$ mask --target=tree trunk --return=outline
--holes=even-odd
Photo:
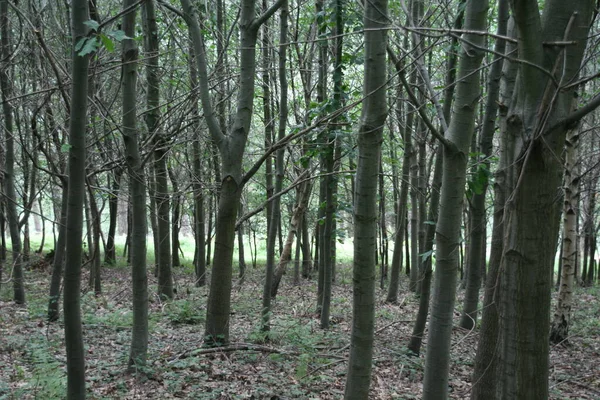
[[[202,166],[202,154],[201,150],[200,137],[195,136],[192,143],[193,163],[193,179],[192,184],[194,200],[194,220],[195,254],[194,260],[195,278],[195,286],[200,287],[206,285],[206,236],[204,198]],[[191,87],[198,87],[198,75],[193,48],[190,48],[189,55],[190,79]],[[198,107],[198,96],[196,90],[192,92],[193,98],[192,105],[193,127],[194,131],[198,131],[200,122],[200,115]]]
[[[576,207],[579,190],[579,176],[576,167],[577,160],[579,133],[575,128],[569,132],[566,142],[563,215],[563,233],[561,246],[562,250],[561,254],[562,264],[557,306],[555,311],[551,328],[550,340],[556,344],[566,341],[568,337],[573,301],[573,295],[575,272],[574,263],[577,250],[576,241],[576,221],[578,214]]]
[[[489,159],[492,153],[492,145],[495,129],[495,125],[498,108],[498,101],[501,75],[502,71],[502,56],[505,52],[506,44],[505,40],[496,40],[494,51],[494,59],[488,75],[488,86],[484,120],[480,138],[479,152],[482,158],[474,179],[483,180],[481,192],[474,192],[469,203],[471,222],[469,233],[469,249],[467,270],[466,289],[462,314],[460,324],[462,328],[470,330],[474,328],[477,322],[479,293],[481,287],[482,269],[485,269],[486,218],[485,205],[490,164]],[[506,36],[509,15],[508,0],[500,0],[498,4],[498,22],[497,33],[499,37]]]
[[[138,50],[136,41],[132,39],[135,35],[136,10],[123,15],[122,26],[125,33],[129,38],[122,41],[123,49],[122,93],[123,97],[123,135],[126,151],[126,158],[129,176],[130,196],[130,202],[132,209],[132,221],[130,250],[132,271],[133,307],[133,320],[131,346],[128,363],[129,369],[133,370],[146,364],[146,360],[148,344],[148,290],[146,260],[147,215],[146,210],[146,179],[140,153],[139,136],[137,128],[137,97],[136,93]],[[143,22],[145,29],[147,42],[156,40],[157,31],[153,0],[147,0],[142,4]],[[151,77],[158,62],[158,52],[151,51],[148,55],[147,65],[148,93],[148,106],[152,105],[153,85],[157,83]],[[134,6],[135,0],[124,0],[123,9]]]
[[[116,262],[115,238],[117,223],[118,199],[120,188],[120,183],[123,172],[123,168],[118,168],[110,173],[109,172],[110,191],[108,196],[109,210],[109,226],[107,234],[107,240],[105,252],[104,263],[110,265],[114,265]]]
[[[89,57],[85,55],[78,55],[73,49],[72,72],[72,83],[71,102],[78,106],[71,108],[70,114],[68,170],[69,174],[67,215],[66,250],[64,280],[64,321],[67,369],[67,400],[73,400],[85,399],[86,393],[84,352],[80,303],[83,225],[83,209],[85,193],[87,107],[88,85],[88,73]],[[85,38],[88,30],[85,23],[89,18],[87,0],[72,0],[71,5],[72,44],[74,49],[79,41]]]
[[[410,146],[412,142],[410,133],[407,128],[404,132],[404,152],[402,170],[402,178],[400,186],[400,192],[398,200],[396,231],[394,237],[394,249],[392,254],[392,258],[389,287],[386,299],[386,303],[397,303],[400,274],[402,269],[403,245],[405,238],[404,231],[407,205],[408,191],[408,185],[410,174],[409,170],[410,164],[410,155],[411,153]],[[396,106],[396,111],[398,122],[400,125],[401,117],[402,102],[398,102]],[[402,98],[400,86],[398,88],[398,98]],[[401,65],[396,65],[396,69],[401,68]]]
[[[229,317],[231,306],[232,269],[233,247],[235,236],[235,224],[242,189],[245,182],[242,175],[242,164],[251,123],[254,97],[256,65],[255,57],[258,29],[282,4],[276,3],[259,17],[256,16],[254,0],[242,0],[240,19],[240,66],[239,89],[237,101],[237,110],[232,118],[232,123],[227,135],[224,134],[215,115],[209,88],[207,61],[202,33],[199,25],[197,11],[193,9],[190,0],[181,0],[183,7],[183,15],[188,25],[193,42],[199,76],[199,92],[207,125],[211,136],[218,147],[221,158],[222,177],[219,204],[216,225],[215,250],[209,297],[207,307],[207,315],[205,331],[205,342],[209,345],[220,345],[229,343]]]
[[[0,69],[0,88],[2,96],[2,104],[4,120],[5,144],[4,185],[6,200],[5,204],[9,229],[11,238],[12,258],[13,300],[18,304],[25,304],[25,297],[24,282],[22,260],[22,248],[17,209],[16,210],[17,200],[15,185],[15,173],[14,169],[15,159],[15,141],[13,129],[13,108],[9,101],[12,96],[12,91],[8,65],[2,65]],[[10,60],[12,51],[10,48],[9,37],[8,6],[8,0],[1,0],[0,5],[0,58],[4,64],[4,60]]]
[[[297,204],[293,212],[287,236],[274,277],[270,292],[270,294],[273,298],[276,297],[279,285],[285,271],[288,263],[291,259],[291,254],[294,237],[298,235],[298,231],[301,227],[301,222],[308,204],[311,188],[310,182],[306,181],[299,190],[297,201]]]
[[[424,381],[424,399],[446,399],[448,395],[448,383],[450,352],[450,344],[456,287],[458,259],[458,249],[466,173],[466,164],[474,126],[476,107],[480,91],[478,70],[482,61],[484,40],[482,36],[471,34],[463,34],[465,40],[478,48],[464,44],[459,54],[458,81],[456,96],[456,104],[446,137],[443,160],[443,177],[440,198],[440,210],[437,224],[436,247],[437,247],[433,302],[428,340]],[[465,30],[485,31],[487,23],[488,2],[484,0],[477,2],[468,2],[465,11]]]
[[[386,92],[386,57],[387,35],[386,28],[388,24],[386,0],[376,0],[365,3],[364,15],[365,61],[365,71],[363,92],[365,96],[358,131],[358,161],[355,185],[353,286],[353,319],[348,370],[344,399],[368,400],[371,377],[375,310],[375,257],[377,213],[377,187],[381,144],[383,140],[383,129],[387,115]]]
[[[49,322],[56,322],[59,318],[60,291],[66,250],[67,221],[68,201],[68,183],[66,178],[63,182],[60,213],[58,222],[59,228],[58,238],[55,245],[51,279],[47,317]]]
[[[171,240],[172,248],[171,253],[172,261],[171,263],[172,267],[177,267],[181,265],[179,255],[180,245],[179,236],[181,216],[181,210],[182,196],[179,190],[178,181],[172,168],[168,167],[168,173],[172,184],[173,192],[171,228]]]
[[[504,61],[499,99],[500,149],[499,163],[494,175],[494,205],[489,270],[484,292],[484,298],[480,334],[475,361],[473,376],[473,389],[470,397],[475,400],[481,400],[494,399],[496,394],[497,370],[496,354],[498,350],[498,336],[499,332],[498,309],[499,271],[503,248],[504,226],[504,213],[505,201],[514,186],[514,179],[509,169],[514,160],[514,143],[516,138],[507,135],[507,114],[513,94],[517,70],[517,64],[506,59]],[[509,24],[509,36],[514,37],[516,33],[512,18]],[[509,43],[507,47],[507,53],[514,51],[516,46]]]
[[[556,194],[561,185],[562,161],[555,156],[561,153],[567,131],[577,117],[570,116],[575,88],[561,88],[562,83],[576,81],[580,70],[594,5],[591,0],[565,2],[558,0],[546,0],[542,18],[536,0],[510,2],[517,29],[519,57],[526,62],[519,63],[519,74],[508,118],[508,134],[517,137],[516,156],[512,168],[517,183],[506,203],[504,218],[506,222],[500,282],[500,329],[498,349],[498,380],[497,397],[502,398],[548,398],[548,389],[551,277],[554,266],[554,255],[557,241],[560,215]],[[574,44],[567,49],[549,48],[543,44],[549,40],[572,40]],[[540,68],[553,73],[552,81]]]

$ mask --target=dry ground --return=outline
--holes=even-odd
[[[251,270],[245,283],[234,287],[231,335],[232,345],[224,351],[201,349],[207,289],[192,287],[190,272],[183,268],[176,269],[177,296],[173,302],[163,303],[154,295],[156,281],[152,279],[149,363],[146,369],[135,374],[127,374],[124,367],[127,359],[131,319],[131,294],[129,273],[126,269],[108,268],[103,269],[104,295],[96,299],[92,293],[82,293],[88,391],[90,399],[338,399],[342,397],[349,345],[351,306],[350,270],[340,266],[334,291],[332,313],[333,324],[329,331],[321,331],[315,311],[315,282],[304,282],[299,286],[292,286],[286,276],[275,304],[271,340],[265,343],[257,329],[262,292],[261,279],[262,270]],[[10,302],[10,284],[4,282],[0,294],[0,399],[63,399],[66,381],[62,322],[48,325],[44,319],[49,280],[49,272],[31,271],[26,274],[28,303],[24,308]],[[417,306],[416,298],[402,287],[400,305],[383,305],[383,293],[378,290],[376,337],[371,399],[414,399],[421,398],[424,358],[407,356],[405,347],[410,335]],[[574,322],[569,346],[553,346],[551,350],[551,395],[553,399],[600,399],[600,289],[578,290]],[[451,397],[457,399],[469,398],[472,364],[478,331],[467,332],[455,327],[452,340]]]

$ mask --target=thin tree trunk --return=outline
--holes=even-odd
[[[131,343],[128,365],[130,370],[134,370],[146,364],[148,341],[148,284],[147,279],[146,256],[147,215],[146,210],[146,180],[140,154],[139,134],[137,127],[137,97],[136,92],[138,53],[136,41],[132,39],[135,35],[136,10],[123,15],[122,26],[125,33],[129,38],[123,40],[123,67],[122,77],[123,113],[122,124],[129,178],[130,194],[130,202],[132,209],[132,220],[130,252],[131,256],[133,300],[133,321]],[[146,40],[150,42],[157,40],[157,31],[153,0],[147,0],[142,5],[143,24],[146,35]],[[158,62],[158,53],[151,50],[148,54],[150,58],[147,62],[148,96],[148,105],[152,104],[153,89],[151,86],[157,83],[151,77]],[[124,0],[123,6],[124,10],[134,5],[135,0]],[[157,49],[149,45],[147,49]]]
[[[575,272],[574,263],[577,250],[576,241],[576,221],[578,214],[576,207],[579,190],[579,177],[576,167],[578,155],[578,147],[579,133],[577,129],[569,132],[566,142],[564,199],[563,206],[563,233],[561,246],[562,250],[561,254],[562,264],[558,297],[558,302],[554,313],[550,336],[550,340],[556,344],[563,342],[568,339],[571,316],[571,311],[573,304],[573,295]],[[593,265],[593,257],[590,266]]]
[[[54,251],[54,255],[50,288],[48,308],[47,318],[49,322],[56,322],[59,318],[60,290],[65,258],[66,248],[67,222],[68,200],[68,183],[66,179],[62,182],[63,186],[62,190],[60,214],[58,222],[59,228],[59,232]]]
[[[73,400],[85,399],[86,393],[84,352],[80,303],[82,252],[83,222],[83,209],[85,193],[85,174],[88,82],[88,73],[89,57],[85,55],[78,55],[73,49],[72,72],[72,83],[71,102],[78,106],[71,108],[70,115],[68,172],[69,170],[65,267],[64,278],[64,321],[67,369],[67,400]],[[78,42],[86,36],[88,30],[85,23],[89,18],[87,0],[72,0],[71,6],[72,44],[74,50]]]
[[[485,205],[488,183],[487,176],[490,166],[489,158],[492,153],[492,145],[495,129],[495,125],[498,108],[498,101],[502,68],[502,56],[505,52],[506,44],[505,40],[496,40],[494,51],[495,56],[488,75],[488,86],[484,120],[480,139],[479,152],[482,158],[481,173],[476,172],[476,179],[484,179],[482,191],[474,194],[469,204],[471,220],[469,235],[469,249],[467,270],[466,289],[460,326],[465,329],[473,329],[477,322],[479,293],[481,286],[482,269],[485,269],[485,244],[486,240],[485,223],[486,216]],[[499,37],[506,36],[509,14],[508,0],[500,0],[498,4],[498,22],[497,33]]]
[[[116,262],[116,258],[115,239],[117,223],[118,203],[118,199],[120,187],[120,183],[123,172],[123,168],[118,168],[107,175],[109,178],[110,191],[108,196],[109,210],[109,226],[107,234],[107,240],[105,252],[104,263],[110,265],[114,265]]]
[[[15,173],[14,169],[15,159],[15,141],[13,129],[13,108],[8,99],[12,97],[11,81],[9,77],[9,67],[3,64],[0,70],[0,89],[2,93],[2,105],[4,121],[5,142],[4,185],[6,200],[5,204],[9,229],[11,238],[12,254],[12,266],[13,298],[16,304],[25,304],[25,293],[22,260],[22,248],[17,209],[17,199],[15,185]],[[9,41],[8,0],[1,0],[0,5],[0,58],[4,64],[4,60],[9,60],[12,52]]]

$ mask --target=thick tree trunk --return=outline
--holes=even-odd
[[[440,210],[437,224],[436,247],[437,247],[433,302],[428,340],[424,381],[424,399],[434,399],[439,400],[448,398],[448,383],[450,352],[450,344],[456,287],[458,259],[458,249],[466,173],[466,165],[471,139],[474,129],[475,114],[480,91],[478,70],[482,61],[484,40],[482,36],[471,34],[463,34],[464,39],[475,46],[464,44],[459,55],[458,80],[456,95],[455,108],[446,136],[447,140],[444,146],[442,188],[440,198]],[[465,30],[486,31],[488,2],[484,0],[476,2],[468,2],[465,11]]]
[[[377,213],[376,198],[381,144],[383,140],[383,129],[387,115],[386,94],[387,67],[386,57],[387,35],[386,28],[388,24],[386,0],[375,0],[365,3],[364,16],[365,36],[365,71],[363,92],[365,96],[358,132],[358,161],[355,185],[353,287],[353,317],[348,372],[346,378],[345,399],[365,400],[369,398],[369,389],[371,378],[375,309],[375,257]]]
[[[562,84],[576,80],[580,69],[594,5],[592,0],[569,1],[546,0],[542,18],[536,0],[510,2],[517,29],[519,55],[525,62],[519,64],[519,73],[508,119],[508,133],[517,136],[516,156],[512,168],[517,179],[515,187],[507,201],[504,214],[505,233],[500,282],[500,327],[498,359],[498,380],[497,397],[502,398],[548,398],[548,389],[551,276],[554,266],[554,256],[558,235],[560,202],[556,201],[561,182],[562,162],[556,155],[561,153],[570,124],[561,122],[571,111],[575,87],[561,88]],[[574,44],[566,49],[547,48],[544,43],[550,40],[572,40]],[[553,80],[542,70],[553,71]]]

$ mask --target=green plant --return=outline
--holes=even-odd
[[[190,325],[202,324],[204,322],[205,318],[199,306],[193,302],[187,299],[180,300],[176,300],[172,302],[167,306],[166,311],[167,316],[171,323],[175,325],[183,324]]]

